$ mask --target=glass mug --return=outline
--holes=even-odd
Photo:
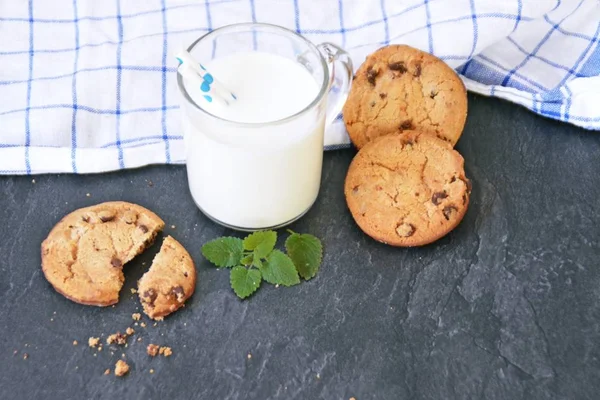
[[[204,63],[219,58],[220,54],[228,56],[237,52],[259,51],[282,56],[299,64],[309,72],[319,88],[317,96],[299,112],[276,121],[251,123],[235,122],[212,114],[192,99],[181,76],[177,78],[182,100],[182,113],[188,180],[191,194],[196,204],[205,215],[217,223],[236,230],[247,231],[279,228],[297,220],[309,210],[318,196],[321,178],[325,129],[339,114],[351,86],[353,71],[351,59],[345,51],[333,44],[325,43],[317,46],[294,32],[275,25],[249,23],[225,26],[200,37],[187,49],[194,59]],[[210,70],[217,80],[220,72]]]

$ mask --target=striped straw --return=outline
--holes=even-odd
[[[204,66],[193,59],[188,51],[182,51],[177,53],[176,57],[180,64],[178,68],[178,72],[195,87],[199,87],[204,98],[209,102],[216,100],[228,105],[237,98],[234,93],[227,89],[219,82],[215,80],[212,74],[208,72]]]

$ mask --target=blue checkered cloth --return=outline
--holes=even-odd
[[[89,173],[137,167],[154,163],[184,163],[184,150],[173,52],[214,28],[233,23],[253,21],[274,23],[293,29],[316,43],[328,41],[341,45],[350,52],[357,66],[375,49],[391,43],[405,43],[437,55],[460,73],[469,90],[518,103],[541,115],[575,124],[588,129],[600,129],[600,2],[596,0],[170,0],[53,0],[0,0],[0,174],[31,174],[55,172]],[[337,148],[350,143],[339,118],[326,135],[327,148]]]

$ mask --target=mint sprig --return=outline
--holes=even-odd
[[[259,231],[251,234],[242,240],[234,237],[221,237],[208,242],[202,247],[202,253],[207,260],[218,267],[232,267],[230,275],[230,284],[237,296],[243,299],[253,294],[260,286],[262,281],[272,284],[289,287],[300,283],[300,276],[306,280],[313,278],[317,273],[322,261],[323,246],[320,240],[312,235],[295,233],[291,231],[285,243],[287,254],[275,248],[278,234],[274,231]]]

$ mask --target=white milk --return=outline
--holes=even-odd
[[[316,199],[320,185],[323,150],[324,113],[325,101],[313,109],[293,118],[274,124],[259,124],[281,120],[299,113],[314,101],[321,87],[306,69],[300,64],[279,55],[257,52],[235,54],[214,60],[205,66],[216,79],[235,93],[239,99],[229,106],[205,102],[200,91],[186,86],[186,90],[198,105],[212,114],[233,123],[214,118],[194,109],[184,114],[184,128],[187,151],[187,166],[190,189],[195,202],[206,214],[224,224],[243,229],[259,229],[277,226],[295,219],[307,211]]]

